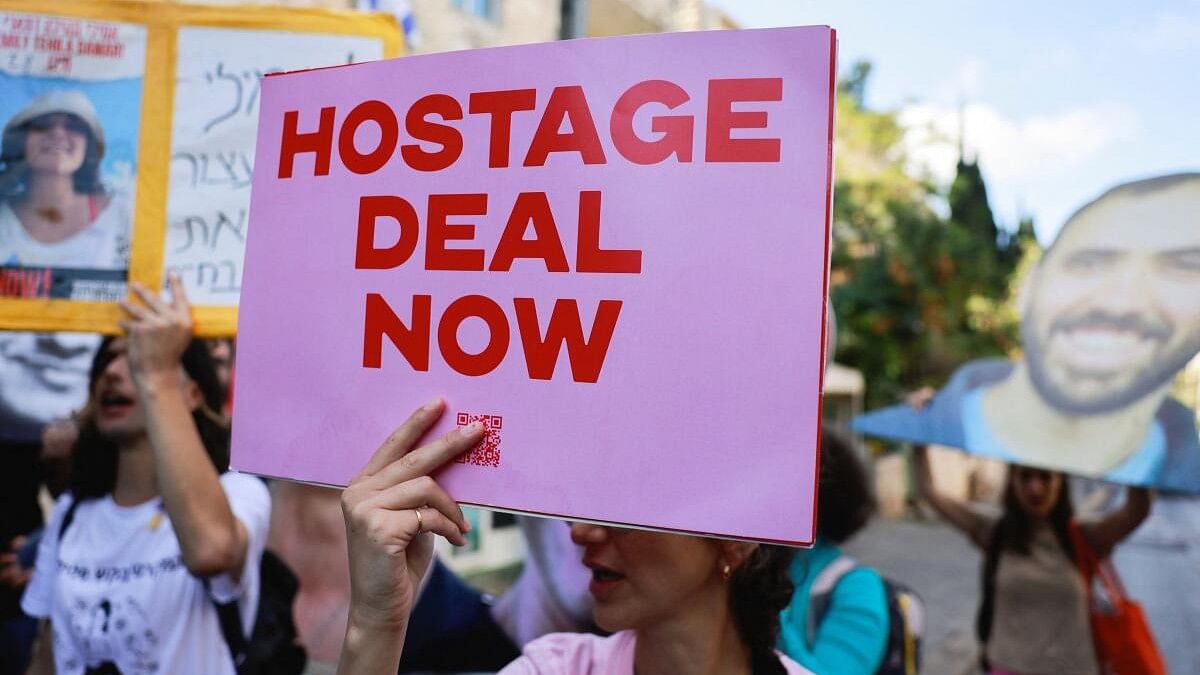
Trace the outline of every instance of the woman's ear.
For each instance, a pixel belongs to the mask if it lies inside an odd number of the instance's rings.
[[[754,543],[726,540],[719,541],[720,550],[719,555],[718,567],[723,569],[724,565],[728,565],[733,571],[741,568],[757,548],[758,544]]]

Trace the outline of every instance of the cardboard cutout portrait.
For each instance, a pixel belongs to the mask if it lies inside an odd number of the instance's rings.
[[[241,471],[335,486],[348,483],[405,411],[441,394],[450,408],[430,436],[480,420],[488,431],[482,443],[438,474],[438,481],[455,500],[486,507],[698,534],[804,544],[812,542],[825,330],[835,42],[828,26],[605,38],[456,52],[269,76],[264,79],[239,322],[237,397],[233,430],[231,466]],[[707,54],[737,55],[714,66]]]
[[[1185,173],[1136,181],[1114,187],[1073,214],[1027,279],[1019,297],[1023,354],[1019,360],[981,359],[960,367],[925,410],[916,411],[902,404],[859,417],[854,426],[860,433],[905,441],[951,445],[975,454],[1128,484],[1154,486],[1166,490],[1200,492],[1200,450],[1195,413],[1169,395],[1173,378],[1200,350],[1200,173]]]

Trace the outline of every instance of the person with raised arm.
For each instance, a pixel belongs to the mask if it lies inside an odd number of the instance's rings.
[[[191,310],[178,277],[170,276],[170,302],[133,284],[140,303],[123,302],[125,336],[104,339],[90,370],[88,404],[75,446],[70,490],[58,500],[40,545],[33,577],[21,603],[25,612],[43,620],[30,672],[85,673],[196,673],[235,675],[235,658],[225,637],[218,606],[234,603],[243,628],[252,628],[259,598],[259,566],[269,522],[270,500],[266,486],[256,477],[228,472],[228,423],[219,412],[223,396],[206,345],[192,336]]]
[[[1066,675],[1099,675],[1100,667],[1090,624],[1088,583],[1077,565],[1083,554],[1073,542],[1082,541],[1099,560],[1107,557],[1118,544],[1130,535],[1149,515],[1153,495],[1149,489],[1130,487],[1124,505],[1094,520],[1076,519],[1064,473],[1020,465],[1010,465],[1001,515],[988,514],[974,505],[940,492],[933,483],[926,446],[914,448],[916,491],[942,518],[965,535],[984,555],[982,599],[976,621],[976,632],[984,651],[985,663],[993,675],[1029,675],[1047,673]],[[909,403],[919,408],[932,397],[932,391],[925,390],[910,397]],[[1082,537],[1072,537],[1073,528]]]

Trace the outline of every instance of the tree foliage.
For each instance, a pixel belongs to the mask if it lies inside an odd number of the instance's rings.
[[[1012,292],[1014,274],[1026,250],[1036,246],[1029,221],[1013,236],[996,224],[980,169],[974,162],[960,161],[954,182],[946,190],[914,177],[907,171],[903,129],[893,112],[872,111],[865,106],[864,93],[870,67],[858,64],[839,86],[831,274],[831,295],[839,323],[838,360],[865,373],[867,406],[873,407],[894,402],[905,392],[925,384],[939,386],[961,362],[982,356],[1010,353],[1017,348],[1017,318],[1008,300]],[[948,207],[949,217],[943,217],[934,206],[940,202]]]

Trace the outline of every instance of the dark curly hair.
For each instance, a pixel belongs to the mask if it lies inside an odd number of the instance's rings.
[[[760,544],[741,567],[732,573],[729,580],[729,604],[733,620],[743,643],[750,653],[752,675],[784,675],[786,671],[774,650],[780,626],[780,613],[790,601],[794,588],[789,576],[789,568],[795,552],[791,549],[780,546]]]
[[[189,378],[198,385],[204,404],[191,413],[202,443],[219,474],[227,471],[229,463],[229,426],[225,419],[215,412],[222,409],[223,393],[207,346],[202,340],[192,339],[181,358],[182,365]],[[100,498],[112,492],[115,486],[119,451],[115,442],[99,433],[91,414],[81,420],[79,436],[73,448],[71,473],[69,487],[76,501]],[[89,397],[94,393],[96,384],[108,365],[117,355],[108,348],[115,338],[107,336],[102,342],[93,360],[89,375]]]
[[[5,131],[0,147],[0,203],[26,193],[28,187],[29,169],[25,155],[26,140],[30,126],[34,119]],[[77,193],[99,195],[106,193],[102,184],[100,167],[105,151],[104,143],[96,138],[90,130],[85,129],[87,145],[82,165],[73,175],[74,188]],[[78,119],[76,115],[65,113]]]
[[[836,433],[823,429],[821,435],[818,500],[817,534],[821,539],[836,544],[843,543],[865,526],[876,510],[876,502],[867,470],[847,441]]]

